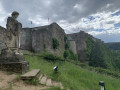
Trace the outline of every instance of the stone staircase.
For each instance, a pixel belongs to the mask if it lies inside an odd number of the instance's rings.
[[[23,80],[32,79],[36,77],[40,78],[39,79],[39,84],[44,85],[50,87],[52,86],[59,87],[62,89],[64,89],[64,88],[61,82],[54,81],[49,78],[45,75],[44,76],[41,72],[40,74],[40,69],[34,69],[30,71],[21,76],[22,81]]]

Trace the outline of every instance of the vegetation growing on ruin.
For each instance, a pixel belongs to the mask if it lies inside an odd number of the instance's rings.
[[[69,50],[65,50],[64,54],[64,58],[67,59],[78,60],[78,55],[73,53],[73,51]]]
[[[78,55],[76,53],[75,55],[73,51],[69,49],[70,47],[70,43],[66,40],[68,40],[68,37],[66,36],[64,36],[65,48],[65,50],[63,56],[66,60],[67,59],[78,60]]]
[[[57,49],[59,46],[59,41],[55,38],[53,38],[52,41],[53,44],[52,45],[54,49]]]
[[[64,60],[62,57],[54,55],[55,54],[45,54],[47,55],[43,55],[43,58],[50,61],[55,61],[60,60]]]
[[[65,44],[65,48],[67,51],[70,47],[70,43],[68,42],[66,43]]]
[[[65,44],[66,43],[68,38],[65,34],[64,39]]]
[[[43,45],[44,49],[45,51],[46,49],[46,44]]]

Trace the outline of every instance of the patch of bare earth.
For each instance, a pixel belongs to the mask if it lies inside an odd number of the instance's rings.
[[[0,90],[40,90],[49,88],[49,87],[41,85],[36,85],[38,86],[33,85],[29,85],[24,82],[21,80],[17,80],[17,74],[14,74],[10,75],[6,72],[2,71],[0,71]]]

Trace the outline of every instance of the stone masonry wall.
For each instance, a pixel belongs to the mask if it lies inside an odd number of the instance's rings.
[[[6,33],[6,29],[0,26],[0,50],[4,48],[6,48],[6,46],[4,42],[7,40]]]
[[[45,26],[32,28],[32,31],[30,28],[26,28],[22,30],[21,43],[21,49],[31,50],[35,52],[43,52],[45,50],[51,53],[56,54],[58,55],[63,54],[64,50],[65,50],[65,46],[64,39],[65,33],[63,29],[57,24],[56,23],[52,23],[52,24]],[[59,41],[59,45],[60,44],[58,48],[59,49],[54,50],[52,44],[52,39],[55,38]]]
[[[87,63],[86,60],[87,59],[85,51],[86,47],[86,41],[88,37],[89,37],[96,42],[103,43],[105,43],[99,39],[95,38],[91,35],[88,35],[90,34],[83,32],[85,31],[81,31],[78,33],[68,34],[68,36],[70,36],[74,41],[75,39],[77,51],[78,55],[78,59],[82,62]]]
[[[30,50],[31,52],[32,48],[32,29],[30,28],[23,28],[22,31],[20,41],[20,48],[24,50]]]
[[[43,52],[44,50],[51,51],[51,50],[52,46],[51,48],[52,42],[52,36],[51,38],[52,34],[52,31],[51,33],[48,29],[47,31],[47,28],[39,28],[36,30],[34,29],[32,36],[32,47],[35,52]]]
[[[68,49],[72,50],[75,54],[77,54],[76,43],[75,41],[68,41],[70,44],[70,48]]]

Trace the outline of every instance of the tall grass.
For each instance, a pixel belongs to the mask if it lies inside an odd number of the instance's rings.
[[[55,63],[49,62],[38,56],[34,56],[26,55],[25,56],[26,61],[29,61],[30,65],[30,69],[40,69],[42,73],[47,75],[48,77],[53,79],[54,80],[62,82],[63,86],[67,88],[70,88],[72,90],[100,90],[99,81],[104,81],[106,86],[106,90],[120,90],[120,80],[115,78],[113,78],[109,76],[101,74],[99,74],[95,72],[80,68],[80,67],[68,62],[60,63],[62,62],[57,62]],[[57,65],[59,70],[59,72],[58,73],[54,73],[53,68],[56,64]]]

